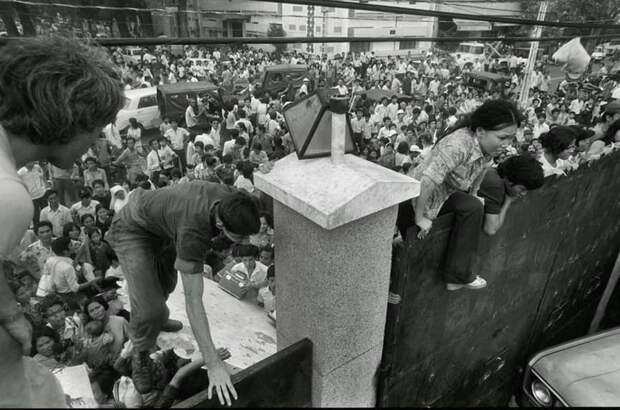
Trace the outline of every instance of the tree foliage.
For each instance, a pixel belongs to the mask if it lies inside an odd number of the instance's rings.
[[[281,24],[270,24],[267,34],[268,37],[285,37],[286,33]],[[280,44],[282,43],[278,44],[273,44],[276,50],[276,52],[281,53],[285,51],[286,49],[286,44]]]

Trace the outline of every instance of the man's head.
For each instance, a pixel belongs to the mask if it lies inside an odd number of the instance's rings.
[[[58,192],[56,190],[52,189],[47,192],[47,199],[49,204],[52,209],[56,208],[59,204]]]
[[[497,172],[504,180],[508,195],[512,197],[521,197],[526,195],[528,191],[540,188],[544,183],[544,172],[540,163],[536,158],[530,156],[521,155],[509,157],[500,163],[497,168]]]
[[[53,252],[58,256],[69,256],[71,253],[72,242],[70,237],[62,237],[56,239],[52,241],[51,246]]]
[[[103,180],[99,179],[92,181],[93,193],[94,195],[99,196],[103,196],[105,193],[105,184]]]
[[[51,222],[47,221],[41,221],[36,225],[35,232],[37,236],[42,243],[49,245],[51,241],[53,234],[53,226]]]
[[[114,68],[106,52],[73,39],[45,36],[18,39],[7,43],[0,48],[0,124],[14,138],[27,140],[28,143],[44,147],[47,158],[51,163],[62,168],[69,168],[73,163],[97,138],[102,128],[113,121],[124,104],[123,88],[119,73]]]
[[[232,242],[246,242],[249,235],[258,233],[260,229],[260,219],[259,208],[255,199],[248,194],[239,191],[224,197],[219,203],[216,215],[216,227],[224,233]]]

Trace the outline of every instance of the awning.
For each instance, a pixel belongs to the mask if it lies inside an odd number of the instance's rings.
[[[453,19],[453,21],[457,26],[457,31],[492,31],[492,23],[485,21],[466,20],[458,19]]]

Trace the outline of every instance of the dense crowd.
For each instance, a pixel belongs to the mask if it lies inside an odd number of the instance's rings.
[[[281,55],[252,50],[212,50],[185,46],[185,56],[175,57],[163,47],[143,53],[140,64],[128,65],[119,50],[111,50],[111,58],[122,72],[126,89],[185,81],[209,80],[231,90],[238,81],[246,81],[250,94],[233,100],[212,118],[207,116],[201,101],[188,101],[183,125],[165,118],[152,140],[146,140],[144,127],[133,118],[128,128],[119,131],[113,122],[105,127],[99,138],[71,169],[61,169],[42,162],[30,162],[18,172],[28,188],[36,210],[31,226],[11,258],[10,283],[24,313],[34,327],[33,356],[38,361],[51,369],[86,362],[98,401],[103,404],[111,400],[114,383],[128,373],[126,362],[132,358],[129,330],[130,315],[122,265],[105,239],[114,215],[122,209],[137,189],[157,190],[199,179],[233,186],[269,203],[254,186],[253,175],[257,169],[269,169],[275,161],[295,150],[281,109],[320,87],[334,88],[338,94],[351,96],[351,123],[358,154],[368,160],[407,175],[432,157],[434,147],[489,100],[517,101],[524,67],[509,63],[508,81],[486,89],[477,89],[466,82],[467,72],[500,69],[492,59],[464,66],[436,50],[433,54],[417,60],[404,57],[376,58],[371,52],[328,59],[294,52]],[[518,155],[537,159],[546,175],[563,175],[620,147],[620,106],[609,97],[617,83],[604,77],[601,87],[576,86],[563,82],[555,92],[550,89],[547,67],[537,66],[525,109],[516,114],[524,123],[506,143],[494,160],[501,172],[505,159]],[[204,261],[204,276],[218,282],[226,272],[242,272],[251,284],[247,296],[275,316],[275,283],[273,221],[269,211],[260,215],[261,231],[250,238],[250,245],[232,245],[218,237],[212,240]],[[168,351],[158,356],[157,395],[143,395],[141,404],[164,406],[191,392],[179,393],[179,389],[193,387],[179,381],[200,368]],[[308,64],[308,73],[299,89],[264,96],[252,91],[265,66],[281,64]],[[222,349],[221,358],[230,354]]]

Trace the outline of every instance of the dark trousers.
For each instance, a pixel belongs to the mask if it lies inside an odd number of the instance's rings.
[[[443,205],[438,216],[450,213],[454,213],[454,220],[450,235],[446,252],[440,269],[446,283],[471,283],[475,278],[472,269],[478,247],[483,224],[484,212],[482,203],[473,196],[463,192],[456,192],[449,197]],[[415,225],[415,213],[410,200],[400,203],[397,219],[397,227],[403,239],[407,240],[407,231],[410,227]]]
[[[359,153],[360,151],[360,154],[363,150],[363,133],[355,133],[354,131],[353,135],[353,139]]]
[[[73,180],[69,179],[61,178],[54,178],[53,181],[54,189],[58,192],[58,196],[61,203],[67,207],[71,206],[78,201],[78,189],[76,184]]]
[[[178,159],[176,162],[175,166],[176,168],[177,166],[183,175],[187,164],[186,163],[186,156],[185,149],[181,149],[183,150],[173,150],[178,157]]]
[[[47,206],[48,204],[45,194],[43,197],[35,199],[32,200],[34,208],[33,221],[33,226],[37,227],[36,226],[38,223],[40,218],[40,214],[41,210]]]

